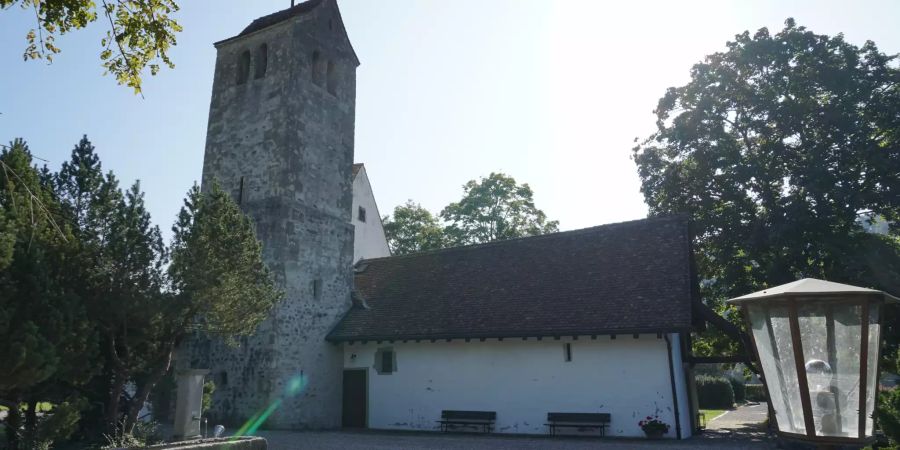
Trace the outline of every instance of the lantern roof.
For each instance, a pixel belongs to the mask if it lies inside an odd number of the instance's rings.
[[[783,297],[834,297],[868,295],[880,295],[888,302],[900,302],[900,299],[882,291],[812,278],[806,278],[731,299],[726,302],[731,303],[741,303]]]

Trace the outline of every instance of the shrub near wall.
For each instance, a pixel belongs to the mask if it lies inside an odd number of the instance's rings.
[[[766,396],[763,384],[746,384],[745,387],[746,392],[745,396],[748,401],[759,402],[766,401]]]
[[[705,409],[728,409],[733,407],[734,401],[734,392],[730,381],[724,377],[716,377],[701,375],[696,377],[696,381],[699,404],[700,408]]]
[[[743,380],[738,380],[733,378],[729,378],[732,388],[734,395],[734,400],[738,403],[742,403],[746,401],[745,389],[745,385]]]

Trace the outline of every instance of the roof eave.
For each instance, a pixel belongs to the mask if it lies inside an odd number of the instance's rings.
[[[751,297],[739,297],[727,300],[725,302],[729,304],[740,305],[749,304],[764,301],[774,301],[794,299],[802,299],[813,300],[817,298],[852,297],[877,297],[882,299],[887,303],[900,303],[900,299],[886,292],[873,290],[868,292],[864,291],[841,291],[819,292],[790,292],[776,293]]]
[[[334,343],[372,341],[428,341],[470,339],[510,339],[519,338],[523,339],[534,338],[557,338],[577,336],[602,336],[648,334],[657,334],[691,332],[693,327],[662,327],[603,330],[574,330],[539,332],[507,332],[485,333],[455,333],[421,334],[371,335],[358,335],[350,336],[329,334],[325,340]]]

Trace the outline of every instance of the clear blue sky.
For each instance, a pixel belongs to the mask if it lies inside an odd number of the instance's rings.
[[[653,108],[667,87],[686,83],[691,65],[723,47],[735,34],[765,26],[776,32],[789,15],[817,33],[841,33],[858,46],[870,38],[886,53],[900,53],[900,2],[794,1],[625,2],[526,0],[339,0],[346,26],[359,57],[356,129],[356,161],[366,163],[382,215],[410,197],[435,212],[460,197],[463,182],[500,170],[533,187],[537,205],[566,230],[646,216],[631,152],[634,138],[647,136],[654,128]],[[235,35],[255,18],[289,6],[289,0],[184,0],[178,17],[185,28],[172,55],[177,67],[145,79],[144,100],[102,75],[98,57],[103,22],[57,40],[63,51],[51,66],[39,61],[22,62],[25,35],[33,25],[33,13],[15,8],[0,13],[0,143],[24,136],[35,155],[48,159],[55,170],[84,133],[93,141],[107,170],[112,169],[126,185],[140,178],[155,222],[168,231],[187,188],[200,178],[215,53],[212,42]]]

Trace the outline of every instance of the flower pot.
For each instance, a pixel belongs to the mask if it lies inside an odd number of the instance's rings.
[[[648,439],[654,439],[652,440],[661,439],[664,433],[662,430],[645,430],[644,432]]]

